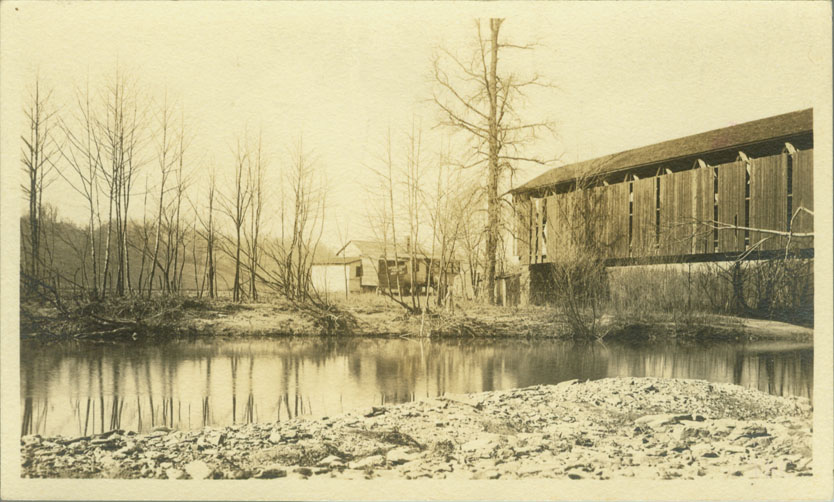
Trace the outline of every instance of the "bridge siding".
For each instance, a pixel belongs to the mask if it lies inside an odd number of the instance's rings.
[[[777,155],[751,160],[751,179],[750,226],[754,228],[783,231],[787,230],[787,155]],[[750,231],[750,242],[751,246],[767,237],[771,237],[760,246],[762,250],[771,250],[784,248],[785,243],[782,238],[772,236],[766,233]]]
[[[590,223],[608,251],[605,258],[636,258],[714,253],[714,232],[706,225],[696,223],[713,220],[715,200],[717,195],[719,222],[743,226],[745,221],[746,165],[741,161],[717,166],[718,194],[715,190],[713,166],[660,175],[660,237],[656,240],[656,177],[640,179],[633,182],[633,209],[631,253],[628,241],[629,182],[624,182],[592,189],[591,196],[601,217]],[[787,230],[787,154],[750,160],[750,227],[786,231]],[[568,236],[571,228],[583,224],[574,213],[575,192],[547,196],[547,262],[552,261],[559,252],[570,247]],[[801,205],[813,211],[813,151],[798,151],[794,157],[792,185],[794,210]],[[526,243],[527,230],[534,222],[541,229],[541,214],[536,222],[531,201],[517,200],[519,233],[518,250],[522,263],[529,264],[532,243]],[[717,253],[738,253],[745,249],[744,230],[719,230]],[[794,222],[794,232],[813,232],[813,219],[812,215],[800,214]],[[785,237],[772,237],[762,246],[763,250],[784,249]],[[792,248],[813,248],[813,238],[794,238]],[[768,234],[750,231],[750,245]],[[533,238],[537,235],[534,227]]]
[[[793,181],[792,185],[793,195],[793,211],[800,207],[805,207],[813,212],[813,150],[806,150],[802,151],[798,151],[795,157],[793,167]],[[813,216],[806,213],[800,213],[793,221],[793,231],[799,233],[809,233],[813,232]],[[804,238],[800,238],[791,244],[792,248],[795,246],[802,248],[813,247],[813,237],[808,237]]]
[[[719,206],[718,222],[732,225],[745,226],[745,199],[746,177],[746,166],[742,161],[718,166],[718,196]],[[744,237],[745,231],[736,229],[724,229],[719,231],[719,252],[742,252],[745,248]]]

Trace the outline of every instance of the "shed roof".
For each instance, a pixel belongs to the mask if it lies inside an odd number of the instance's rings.
[[[392,242],[384,243],[380,241],[362,240],[349,240],[342,248],[337,251],[337,255],[342,254],[349,245],[353,244],[362,256],[376,257],[389,256],[393,257],[395,254],[405,255],[408,251],[406,247],[400,242],[396,247],[396,254]]]
[[[349,257],[345,258],[337,257],[332,257],[316,261],[311,265],[315,266],[330,265],[343,265],[350,264],[361,261],[361,257]]]
[[[335,253],[338,255],[344,252],[347,247],[352,244],[357,248],[362,256],[376,258],[386,257],[393,260],[395,254],[401,259],[409,257],[409,248],[404,243],[399,242],[396,247],[396,253],[394,251],[394,246],[390,242],[386,244],[380,241],[362,240],[350,240],[340,249]],[[417,245],[417,254],[427,259],[430,258],[431,253],[422,248],[424,247]],[[439,256],[434,256],[432,260],[439,260]]]
[[[581,174],[594,173],[603,174],[640,167],[682,158],[696,156],[809,132],[813,131],[813,108],[796,111],[650,145],[554,168],[513,189],[510,193],[518,193],[574,180]]]

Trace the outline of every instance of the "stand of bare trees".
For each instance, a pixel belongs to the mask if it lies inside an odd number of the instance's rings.
[[[372,272],[379,277],[378,291],[410,313],[419,313],[431,309],[432,302],[437,307],[445,305],[452,286],[460,272],[460,249],[467,249],[465,238],[468,228],[472,230],[473,215],[478,215],[477,201],[480,191],[472,189],[465,173],[451,164],[445,151],[441,151],[436,160],[428,161],[422,153],[422,131],[415,121],[410,130],[402,134],[402,149],[397,149],[389,129],[378,168],[370,167],[375,183],[370,186],[369,195],[375,202],[368,216],[370,228],[382,248],[378,263]],[[482,233],[482,226],[473,230]],[[401,150],[403,155],[394,155]]]
[[[380,160],[383,165],[380,169],[371,169],[378,183],[371,194],[378,201],[376,213],[369,218],[371,229],[382,244],[382,252],[380,267],[372,271],[381,279],[377,290],[411,313],[419,312],[419,299],[409,287],[410,301],[403,296],[406,288],[415,284],[415,264],[419,218],[418,213],[421,199],[419,149],[420,135],[415,133],[414,128],[409,136],[409,147],[406,151],[405,168],[395,170],[395,164],[391,129],[387,132],[385,153]],[[406,199],[407,225],[409,234],[406,240],[406,251],[401,258],[402,243],[397,240],[398,218],[399,212],[395,200]],[[406,284],[405,274],[407,274],[411,284]],[[406,268],[402,269],[400,264],[406,261]],[[400,193],[399,188],[405,188],[405,194]]]
[[[117,296],[123,296],[132,289],[129,249],[132,245],[129,232],[129,213],[133,185],[145,161],[140,153],[147,138],[145,113],[136,84],[117,68],[110,80],[94,95],[88,83],[83,91],[76,89],[75,111],[59,121],[64,138],[60,148],[60,155],[69,169],[58,173],[85,199],[89,212],[89,245],[91,277],[85,271],[82,275],[83,284],[94,299],[114,289]],[[101,196],[106,197],[106,221],[102,223]]]
[[[47,302],[57,308],[58,321],[85,334],[128,334],[180,307],[190,293],[215,298],[229,290],[233,301],[260,300],[263,285],[308,311],[331,330],[350,325],[348,318],[323,300],[312,284],[312,265],[324,233],[327,183],[318,164],[300,140],[291,153],[280,178],[280,223],[266,217],[270,211],[268,141],[261,132],[254,142],[248,137],[238,140],[226,183],[217,180],[213,166],[206,184],[193,182],[205,162],[189,150],[194,137],[187,128],[183,105],[164,92],[159,100],[118,67],[98,83],[75,87],[70,104],[55,106],[52,92],[36,79],[24,111],[27,131],[21,135],[21,161],[26,180],[21,187],[28,204],[28,214],[20,220],[21,244],[21,317],[32,327],[44,321],[36,302]],[[57,206],[50,206],[43,197],[46,187],[59,177],[83,200],[84,224],[60,220]]]
[[[303,140],[299,139],[296,145],[289,151],[289,162],[281,183],[280,238],[269,239],[259,252],[256,275],[275,291],[293,302],[310,302],[321,305],[322,300],[312,283],[312,266],[323,234],[326,205],[327,184],[312,153],[304,148]],[[268,260],[261,260],[260,253]],[[259,214],[259,208],[252,215]],[[289,187],[289,194],[284,190]]]

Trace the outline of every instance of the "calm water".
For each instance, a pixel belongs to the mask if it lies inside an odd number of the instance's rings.
[[[142,431],[161,425],[186,429],[210,425],[285,420],[300,415],[324,416],[359,407],[406,401],[450,393],[464,393],[555,383],[569,379],[596,379],[611,376],[643,376],[693,378],[735,383],[779,395],[813,396],[813,345],[778,342],[729,343],[582,343],[541,340],[418,341],[402,339],[348,339],[301,339],[182,341],[146,344],[110,344],[76,343],[48,345],[24,344],[21,348],[21,403],[22,429],[25,433],[79,435],[119,428]]]

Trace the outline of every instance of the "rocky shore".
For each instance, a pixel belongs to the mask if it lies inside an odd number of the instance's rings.
[[[811,404],[804,398],[784,398],[729,384],[712,384],[704,381],[645,378],[613,378],[582,383],[570,380],[557,385],[444,397],[355,411],[338,416],[177,432],[161,428],[146,434],[118,430],[96,436],[77,438],[26,436],[20,440],[23,477],[208,479],[287,478],[513,479],[524,478],[599,479],[632,478],[644,479],[757,478],[811,475]]]

